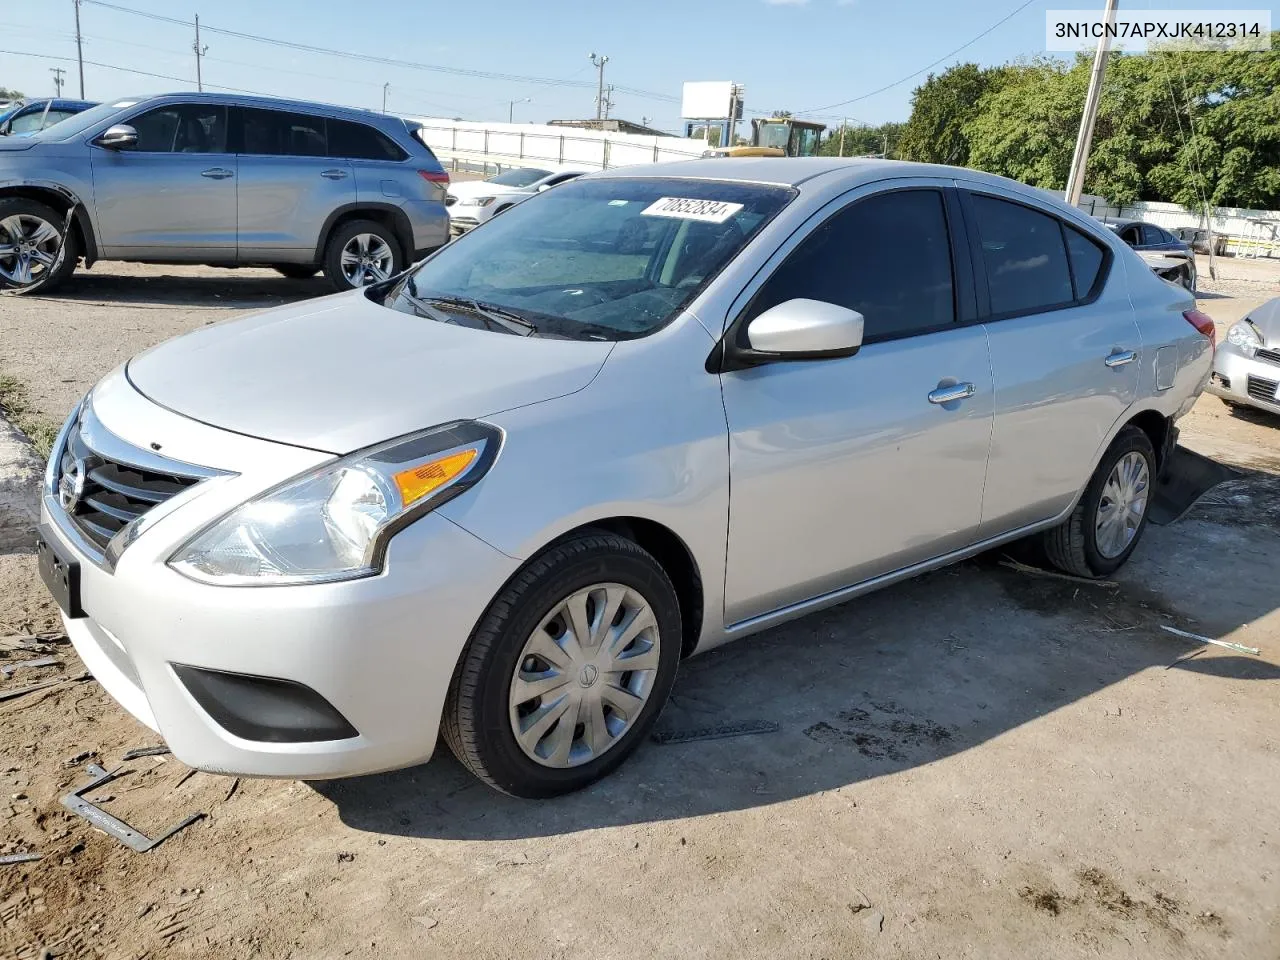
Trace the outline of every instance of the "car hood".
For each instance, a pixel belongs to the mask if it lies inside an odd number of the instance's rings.
[[[528,188],[513,187],[508,185],[494,184],[483,181],[465,181],[449,185],[448,192],[459,199],[483,196],[496,196],[517,193],[528,192]]]
[[[1248,314],[1248,319],[1262,334],[1265,345],[1272,348],[1280,346],[1280,298],[1275,298],[1263,304]]]
[[[247,435],[340,455],[411,432],[454,420],[482,417],[576,392],[590,383],[610,353],[613,343],[526,337],[469,328],[416,317],[381,306],[357,290],[210,326],[162,344],[131,359],[126,372],[133,387],[156,403],[195,420]]]

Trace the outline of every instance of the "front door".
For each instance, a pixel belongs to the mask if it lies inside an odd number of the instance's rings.
[[[138,131],[137,146],[124,149],[91,148],[95,206],[101,255],[107,259],[150,259],[210,261],[234,261],[236,248],[237,158],[227,151],[227,108],[217,104],[173,104],[155,108],[125,121]]]
[[[976,186],[965,198],[973,223],[979,287],[997,390],[990,463],[985,487],[982,534],[985,539],[1060,515],[1088,482],[1105,438],[1136,397],[1143,348],[1120,264],[1113,267],[1110,249],[1030,198]]]
[[[776,363],[721,375],[730,446],[730,509],[726,587],[726,622],[731,625],[954,551],[974,541],[979,524],[992,418],[993,388],[985,334],[980,326],[959,323],[971,316],[966,261],[958,284],[946,196],[942,182],[896,181],[895,189],[874,186],[855,191],[815,217],[816,229],[779,251],[776,268],[752,299],[742,320],[795,297],[822,300],[855,309],[864,315],[864,345],[854,356],[838,359]]]

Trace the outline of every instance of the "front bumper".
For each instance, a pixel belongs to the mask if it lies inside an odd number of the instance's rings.
[[[517,563],[441,516],[430,513],[392,538],[382,574],[354,581],[297,586],[225,587],[197,583],[173,571],[165,562],[174,550],[253,487],[264,489],[262,471],[219,457],[219,469],[251,468],[249,473],[207,480],[154,509],[164,512],[120,555],[113,571],[85,550],[54,497],[46,490],[41,521],[62,552],[79,562],[82,618],[64,617],[67,633],[87,667],[116,700],[142,722],[161,734],[179,760],[201,770],[226,774],[296,778],[326,778],[369,773],[426,761],[433,752],[446,694],[456,663],[476,621]],[[236,735],[197,702],[198,695],[178,676],[184,666],[275,679],[310,688],[354,728],[355,736],[310,742],[273,742],[269,733],[255,740]],[[94,405],[99,419],[118,435],[129,431],[120,413],[147,403],[145,418],[153,423],[185,419],[161,410],[136,394],[125,402],[108,390],[107,403]],[[281,446],[239,436],[230,444],[267,462]],[[168,427],[201,432],[215,429],[186,421]]]
[[[1254,350],[1237,347],[1229,342],[1223,342],[1218,347],[1207,391],[1220,398],[1280,415],[1280,400],[1276,396],[1280,389],[1280,362],[1256,358]]]

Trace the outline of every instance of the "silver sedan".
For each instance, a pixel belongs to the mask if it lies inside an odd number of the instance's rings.
[[[1215,357],[1209,391],[1232,405],[1248,406],[1280,415],[1280,298],[1275,298],[1261,305],[1229,329],[1225,342],[1221,344]]]
[[[1138,547],[1156,479],[1210,369],[1214,328],[1186,292],[1159,280],[1117,236],[1041,191],[969,170],[868,160],[732,158],[630,168],[587,176],[530,199],[399,276],[367,288],[205,328],[137,356],[97,385],[65,425],[48,464],[40,565],[82,659],[124,707],[163,735],[182,762],[218,773],[310,778],[355,775],[429,760],[439,735],[476,776],[510,794],[540,798],[579,788],[607,774],[646,738],[667,698],[683,658],[1018,538],[1039,537],[1052,564],[1081,577],[1109,575]]]

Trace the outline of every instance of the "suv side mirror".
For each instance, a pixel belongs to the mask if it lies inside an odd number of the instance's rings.
[[[829,302],[798,298],[775,305],[757,316],[724,343],[724,354],[719,370],[726,371],[780,361],[826,359],[851,356],[859,350],[863,341],[864,317],[858,312]]]
[[[118,124],[110,127],[93,142],[107,149],[117,150],[136,146],[139,137],[135,128],[126,124]]]
[[[536,192],[544,192],[551,189],[552,184],[543,184],[537,187]]]

